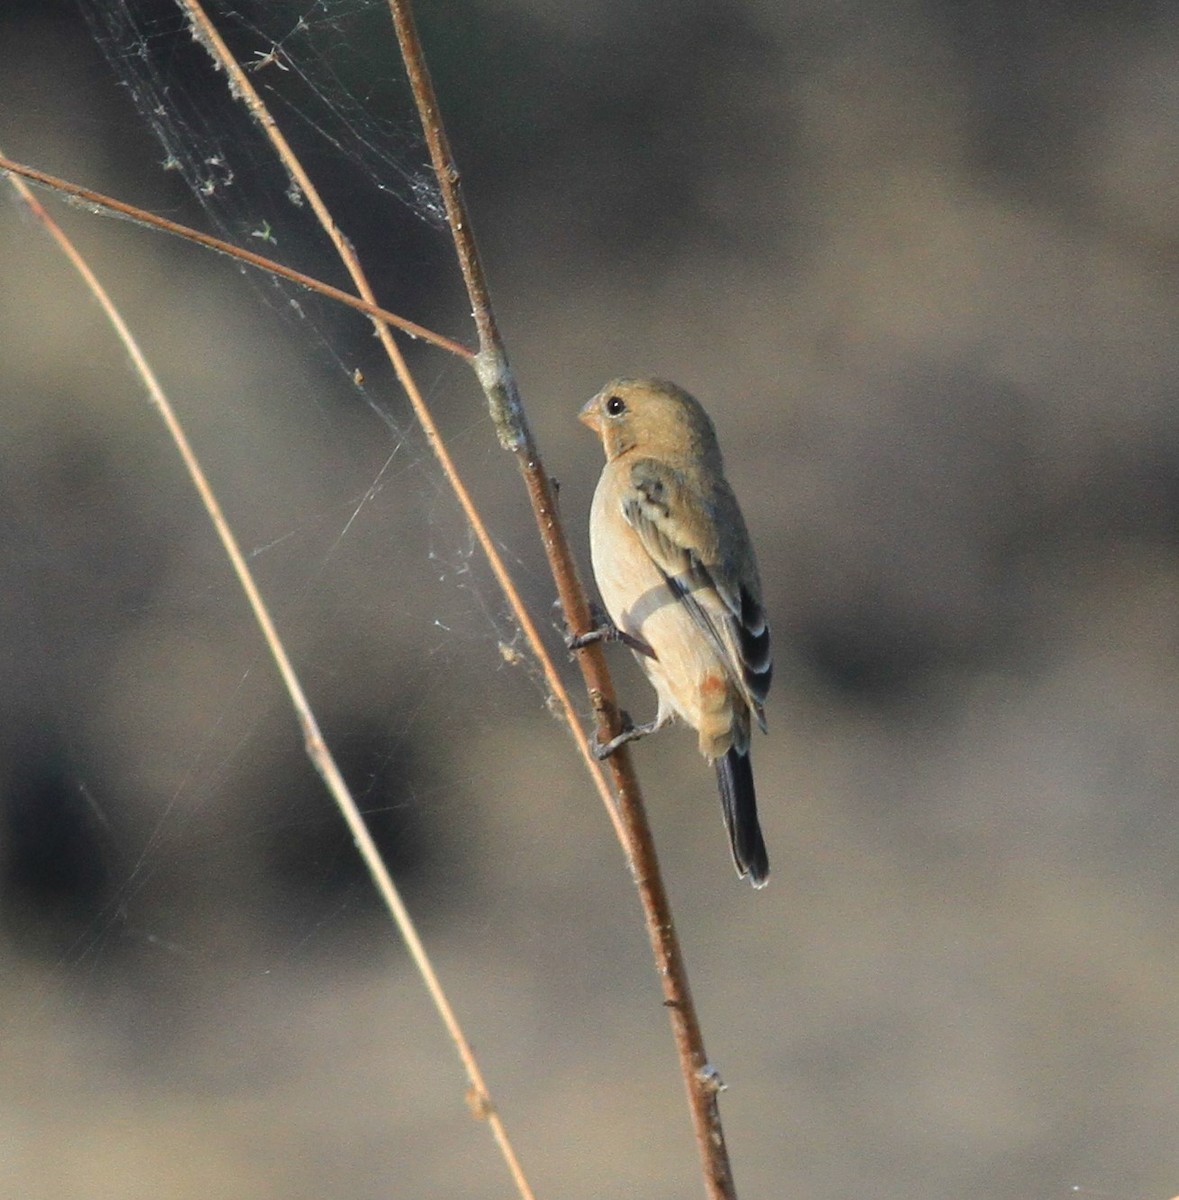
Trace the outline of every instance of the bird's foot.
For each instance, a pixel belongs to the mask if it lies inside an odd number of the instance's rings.
[[[591,617],[595,623],[593,628],[581,635],[567,636],[566,647],[571,652],[581,649],[596,642],[607,641],[617,641],[627,646],[637,654],[654,659],[656,658],[654,650],[644,641],[620,629],[594,605],[591,610]]]
[[[590,751],[599,762],[610,757],[621,747],[631,742],[636,741],[658,730],[663,723],[658,718],[643,725],[634,725],[628,713],[620,711],[622,730],[619,734],[605,742],[600,741],[597,732],[592,736],[589,742]]]

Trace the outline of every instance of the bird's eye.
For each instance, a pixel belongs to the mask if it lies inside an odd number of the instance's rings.
[[[625,403],[621,397],[615,395],[609,397],[605,403],[605,409],[608,415],[613,416],[618,416],[624,412],[626,408]]]

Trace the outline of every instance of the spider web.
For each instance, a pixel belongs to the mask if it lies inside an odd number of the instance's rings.
[[[326,153],[335,171],[346,163],[365,175],[373,192],[391,198],[435,230],[445,229],[445,211],[416,125],[408,86],[398,71],[385,6],[370,0],[314,0],[310,3],[280,2],[247,6],[209,5],[209,13],[286,133],[314,161]],[[82,0],[83,11],[98,45],[165,150],[164,168],[178,171],[215,221],[234,232],[227,191],[249,194],[238,209],[253,213],[235,232],[247,232],[259,209],[259,176],[276,165],[264,141],[242,134],[244,116],[223,88],[210,87],[213,65],[194,40],[188,16],[174,4],[145,4],[124,0]],[[285,193],[296,208],[302,202],[293,184]]]
[[[433,769],[433,746],[488,737],[495,704],[519,685],[494,681],[512,675],[547,703],[547,690],[479,555],[473,537],[377,353],[368,324],[281,280],[244,269],[242,274],[315,374],[300,397],[318,418],[309,427],[329,444],[323,471],[341,474],[283,510],[249,514],[237,524],[330,739],[383,846],[412,881],[416,862],[432,863],[436,824],[454,813],[453,792],[477,793],[480,782],[465,753],[446,771]],[[422,145],[385,5],[374,0],[210,5],[210,13],[366,262],[385,304],[415,318],[433,304],[437,280],[457,280],[439,196]],[[81,0],[92,35],[161,151],[160,170],[182,179],[207,228],[318,277],[347,286],[333,251],[260,130],[233,98],[178,7],[125,0]],[[76,775],[77,791],[111,849],[113,889],[60,959],[73,974],[93,970],[118,943],[175,958],[195,951],[159,914],[162,880],[185,868],[235,795],[316,785],[306,767],[291,764],[290,716],[270,685],[268,662],[255,650],[214,713],[196,721],[193,737],[134,836],[115,835],[117,803],[85,768]],[[280,904],[292,956],[333,937],[370,903],[367,882],[354,867],[351,847],[326,799],[302,797],[296,809],[270,804],[226,833],[238,851],[263,842],[279,894],[291,880],[316,879],[308,902]],[[499,469],[480,406],[450,420],[449,438],[467,472]],[[433,404],[442,404],[466,370],[409,348]],[[242,602],[227,585],[196,595],[188,581],[178,603],[223,614]],[[541,606],[550,586],[518,559],[514,565]],[[363,660],[387,653],[387,665],[369,678],[358,673]],[[221,460],[250,473],[249,449]]]

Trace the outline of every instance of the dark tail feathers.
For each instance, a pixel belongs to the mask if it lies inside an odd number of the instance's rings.
[[[763,887],[768,879],[769,869],[768,856],[759,823],[750,756],[732,747],[723,757],[716,760],[715,764],[725,824],[729,836],[734,863],[740,876],[748,877],[755,888]]]

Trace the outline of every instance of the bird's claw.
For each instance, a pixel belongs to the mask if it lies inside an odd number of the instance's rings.
[[[597,761],[603,761],[611,756],[623,746],[655,732],[661,725],[658,719],[643,725],[634,725],[628,713],[620,711],[621,732],[604,743],[596,731],[589,740],[589,750]]]
[[[637,654],[654,659],[656,655],[651,646],[639,638],[619,628],[595,607],[590,615],[595,622],[595,626],[584,634],[567,636],[565,642],[567,650],[571,652],[581,649],[596,642],[607,641],[619,641]]]
[[[616,635],[616,630],[611,626],[594,628],[581,635],[567,635],[565,641],[566,649],[571,652],[577,651],[595,642],[607,640]]]

